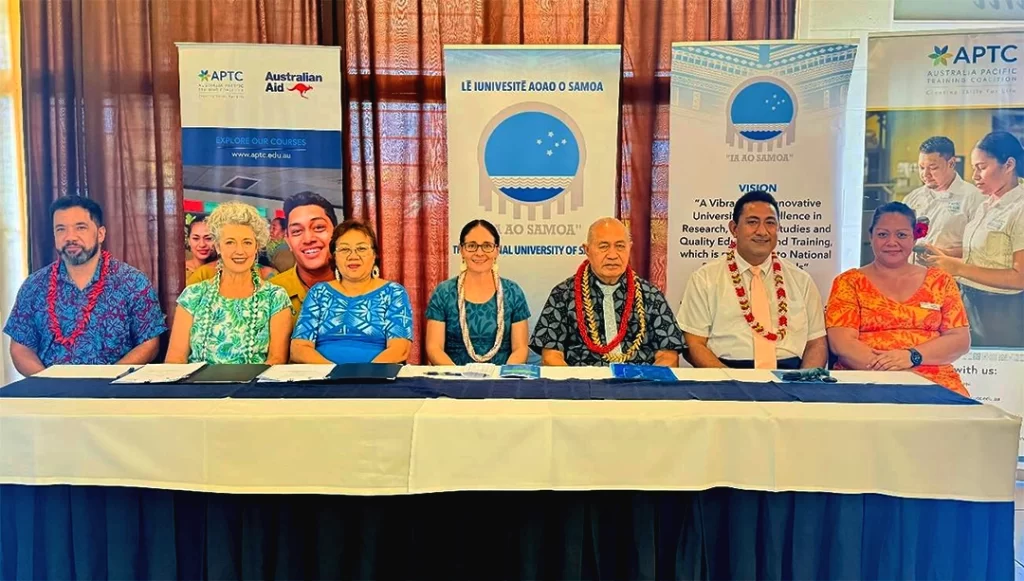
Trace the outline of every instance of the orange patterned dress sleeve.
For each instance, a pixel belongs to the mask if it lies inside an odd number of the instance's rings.
[[[834,280],[826,307],[825,322],[826,328],[837,327],[845,327],[859,330],[861,322],[861,314],[858,299],[858,289],[855,283],[856,277],[852,275],[858,271],[853,270],[843,273]]]
[[[968,327],[969,323],[966,311],[958,285],[953,277],[943,271],[939,271],[944,281],[944,301],[942,304],[942,311],[943,319],[940,328],[940,332],[945,332],[951,329],[964,327]]]
[[[967,317],[957,285],[951,276],[941,270],[929,268],[921,286],[905,301],[897,301],[882,294],[860,270],[854,269],[841,274],[834,282],[826,310],[826,327],[843,327],[857,329],[859,340],[873,349],[882,350],[908,349],[934,339],[950,329],[967,326]],[[948,365],[925,365],[914,368],[914,372],[967,397],[967,391],[954,367]]]

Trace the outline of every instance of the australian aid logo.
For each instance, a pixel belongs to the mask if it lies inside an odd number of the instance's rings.
[[[952,94],[1013,93],[1018,74],[1019,48],[1017,44],[983,44],[954,46],[945,44],[933,46],[927,57],[932,64],[925,73],[929,90]]]
[[[311,92],[315,90],[318,84],[323,83],[323,75],[307,72],[280,72],[268,71],[265,76],[266,87],[265,93],[286,93],[293,94],[303,99],[308,99]]]

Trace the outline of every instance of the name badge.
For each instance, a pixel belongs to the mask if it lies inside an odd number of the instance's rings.
[[[1005,228],[1006,222],[1006,216],[998,216],[994,217],[988,221],[988,228],[992,231],[1001,231]]]
[[[941,311],[941,305],[935,303],[925,302],[920,303],[920,307],[927,310],[937,311]]]
[[[953,214],[958,214],[961,212],[962,202],[957,200],[958,201],[949,201],[948,206],[949,212]]]

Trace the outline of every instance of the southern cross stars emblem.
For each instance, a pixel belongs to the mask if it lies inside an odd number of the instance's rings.
[[[948,62],[952,55],[949,52],[949,46],[947,45],[943,47],[933,46],[933,53],[928,56],[932,60],[933,66],[948,66]]]

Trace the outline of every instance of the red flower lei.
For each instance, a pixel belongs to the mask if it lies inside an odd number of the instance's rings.
[[[78,339],[84,332],[98,301],[99,296],[103,292],[109,269],[110,261],[110,254],[104,250],[101,255],[100,274],[98,280],[89,291],[87,298],[87,303],[75,328],[69,336],[65,337],[62,332],[56,311],[57,291],[60,261],[55,261],[51,269],[47,296],[47,304],[49,328],[54,337],[55,342],[66,348],[73,348]]]
[[[726,256],[728,269],[743,316],[748,324],[754,332],[773,342],[784,338],[787,332],[788,318],[788,306],[782,273],[782,265],[776,253],[771,254],[772,271],[776,293],[778,313],[778,324],[776,332],[769,332],[761,323],[756,321],[752,313],[749,299],[743,286],[738,266],[735,260],[735,250],[730,249]]]
[[[586,345],[589,350],[600,355],[605,355],[610,352],[624,340],[627,331],[629,319],[633,309],[635,290],[635,274],[628,265],[625,273],[626,279],[626,290],[625,303],[622,314],[617,335],[608,343],[603,345],[596,343],[591,337],[586,326],[584,308],[583,281],[586,270],[589,266],[589,261],[584,261],[578,269],[574,278],[575,304],[578,330]]]

